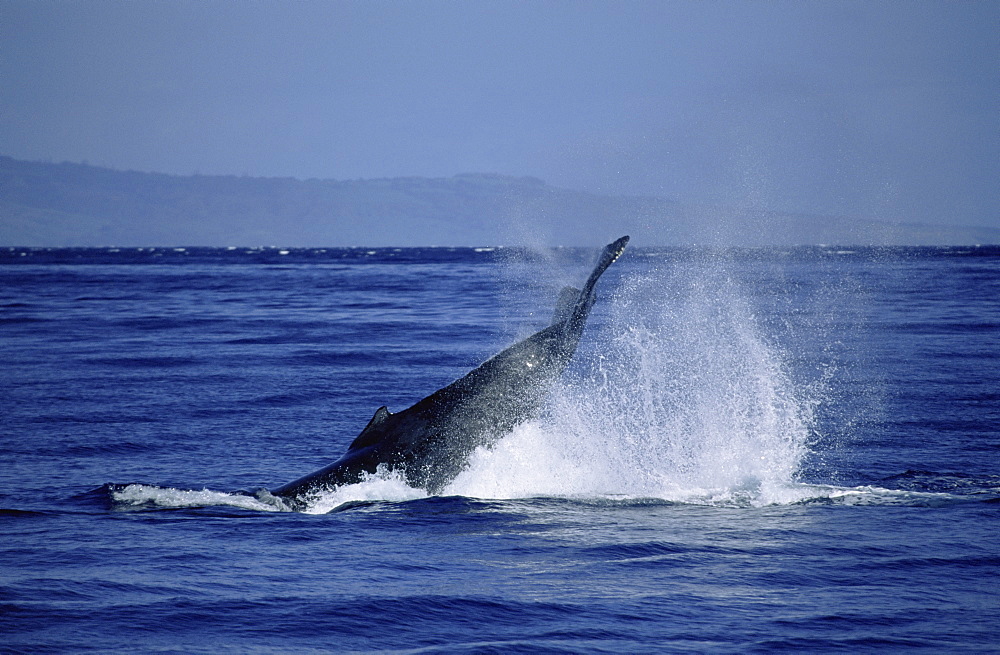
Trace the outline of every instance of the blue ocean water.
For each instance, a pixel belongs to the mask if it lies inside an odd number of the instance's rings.
[[[710,250],[652,249],[636,244],[601,279],[599,297],[578,354],[541,415],[489,450],[480,450],[442,496],[430,496],[387,474],[337,490],[302,512],[281,511],[251,494],[287,482],[337,459],[381,404],[401,410],[548,322],[559,287],[582,282],[596,253],[587,250],[447,249],[0,249],[0,649],[4,652],[552,652],[1000,652],[1000,248]]]

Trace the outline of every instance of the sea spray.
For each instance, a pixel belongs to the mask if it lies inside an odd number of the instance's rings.
[[[380,501],[399,502],[428,497],[426,492],[409,486],[398,472],[392,472],[380,468],[375,474],[365,475],[363,480],[356,484],[345,485],[314,494],[302,507],[293,508],[281,498],[274,496],[264,488],[252,495],[242,492],[227,492],[204,489],[181,489],[142,484],[110,485],[105,486],[113,506],[119,510],[135,510],[191,508],[215,506],[225,506],[265,512],[286,511],[298,511],[308,514],[323,514],[360,502]]]
[[[325,514],[353,503],[375,501],[399,502],[428,497],[426,491],[409,486],[401,473],[387,470],[381,465],[375,474],[366,474],[359,483],[340,486],[325,492],[317,492],[302,511],[309,514]]]
[[[142,484],[129,484],[125,485],[106,485],[107,492],[116,509],[131,509],[180,508],[218,506],[227,506],[256,511],[280,511],[282,506],[246,494],[217,491],[207,489],[193,490]]]
[[[496,498],[549,495],[654,497],[677,501],[734,504],[763,504],[787,502],[813,495],[794,484],[813,424],[813,399],[789,377],[782,350],[764,336],[739,284],[718,262],[703,262],[629,278],[612,301],[600,331],[589,335],[597,344],[578,354],[583,360],[570,378],[554,390],[545,417],[522,426],[492,449],[480,449],[446,493]]]

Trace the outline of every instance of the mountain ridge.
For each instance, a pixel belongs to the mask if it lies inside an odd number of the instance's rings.
[[[972,226],[942,226],[885,222],[868,219],[691,205],[656,197],[602,195],[553,187],[536,178],[484,173],[462,173],[449,178],[402,177],[353,180],[332,180],[216,175],[180,175],[118,170],[81,163],[28,162],[0,155],[0,246],[65,246],[386,246],[593,245],[626,232],[647,245],[768,246],[832,244],[847,245],[966,245],[1000,242],[1000,229]]]

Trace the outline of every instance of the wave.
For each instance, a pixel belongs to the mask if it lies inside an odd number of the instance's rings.
[[[112,508],[117,510],[198,508],[223,506],[258,511],[269,512],[288,511],[277,499],[261,498],[247,493],[214,491],[208,489],[194,490],[182,489],[137,483],[127,484],[107,484],[95,491],[105,495],[111,503]]]
[[[214,507],[233,507],[246,510],[269,512],[291,512],[291,508],[282,498],[274,496],[265,488],[252,493],[240,491],[229,492],[206,489],[183,489],[138,483],[119,484],[109,483],[94,491],[104,496],[115,510],[146,510]],[[300,511],[309,514],[324,514],[374,501],[387,502],[397,502],[427,498],[427,492],[410,487],[397,475],[379,473],[355,485],[348,485],[317,495],[310,499]]]
[[[555,501],[594,507],[694,506],[734,509],[813,505],[942,507],[978,502],[1000,503],[999,495],[982,490],[978,493],[964,494],[884,488],[870,485],[847,487],[798,483],[756,494],[745,490],[735,492],[699,489],[682,490],[660,495],[617,493],[547,493],[533,485],[524,486],[520,493],[509,493],[501,497],[463,494],[452,486],[440,497],[429,496],[425,491],[408,486],[396,475],[379,473],[359,483],[315,495],[299,512],[307,514],[324,514],[375,506],[392,506],[442,498],[457,502],[499,502],[503,508],[512,502],[543,505]],[[292,508],[263,489],[255,493],[214,491],[208,489],[190,490],[135,483],[106,485],[95,491],[105,496],[114,510],[125,511],[227,507],[256,512],[291,512]]]

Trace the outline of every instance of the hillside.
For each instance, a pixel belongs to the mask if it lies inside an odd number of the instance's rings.
[[[389,246],[540,244],[551,245],[593,245],[625,232],[646,245],[792,245],[826,243],[857,245],[956,245],[1000,242],[1000,229],[890,224],[869,220],[697,207],[656,198],[602,196],[551,187],[538,179],[476,174],[457,175],[450,178],[403,178],[343,181],[223,176],[179,176],[114,170],[82,164],[26,162],[0,156],[0,246],[280,245],[285,246]]]

